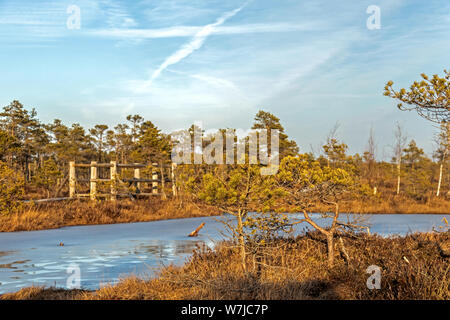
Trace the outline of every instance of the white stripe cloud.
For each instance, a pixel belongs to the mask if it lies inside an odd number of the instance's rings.
[[[201,31],[205,27],[197,26],[177,26],[177,27],[150,29],[106,29],[90,31],[89,34],[95,36],[100,36],[114,38],[123,38],[146,39],[158,38],[185,37],[194,36]],[[304,24],[294,24],[279,23],[275,24],[250,24],[230,26],[217,26],[211,31],[210,35],[229,35],[236,34],[259,33],[271,33],[282,32],[299,31],[316,30],[320,27],[319,24],[312,23]]]
[[[212,34],[215,28],[223,24],[230,18],[234,16],[239,12],[245,7],[247,3],[236,9],[226,13],[216,20],[216,22],[207,25],[201,28],[194,36],[192,40],[188,43],[184,45],[177,51],[168,57],[153,73],[149,81],[146,82],[146,87],[150,86],[155,79],[168,67],[177,63],[184,59],[190,55],[195,51],[201,48],[206,40],[208,36]]]

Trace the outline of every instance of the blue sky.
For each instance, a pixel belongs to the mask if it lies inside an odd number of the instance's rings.
[[[201,121],[205,129],[230,127],[248,129],[257,110],[262,109],[272,112],[280,118],[288,134],[297,141],[303,152],[316,151],[337,121],[340,125],[337,135],[349,145],[351,153],[363,152],[371,126],[375,133],[379,158],[390,158],[395,121],[399,121],[409,136],[429,153],[433,150],[432,138],[436,131],[432,124],[412,112],[400,112],[393,100],[382,95],[384,84],[392,79],[396,86],[407,86],[424,72],[428,74],[442,74],[444,68],[450,69],[450,1],[387,0],[379,1],[343,1],[259,0],[247,1],[185,0],[147,1],[91,0],[22,1],[0,0],[0,107],[17,98],[26,106],[37,108],[39,118],[47,122],[59,117],[67,124],[78,122],[87,127],[101,122],[113,126],[123,121],[128,114],[140,114],[167,132],[186,127],[196,121]],[[369,30],[366,26],[368,5],[378,5],[381,10],[381,29]],[[73,30],[66,28],[69,5],[77,5],[81,11],[81,29]]]

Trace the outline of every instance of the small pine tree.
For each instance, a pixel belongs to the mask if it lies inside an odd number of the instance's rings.
[[[40,187],[45,189],[49,198],[50,196],[50,192],[51,188],[57,185],[58,179],[62,178],[62,174],[59,170],[57,164],[51,157],[50,159],[44,161],[43,166],[38,170],[37,175],[33,177],[33,181],[36,186]]]
[[[20,198],[24,195],[24,180],[22,176],[18,173],[6,165],[6,163],[0,161],[0,214],[8,214],[20,208],[21,206]]]

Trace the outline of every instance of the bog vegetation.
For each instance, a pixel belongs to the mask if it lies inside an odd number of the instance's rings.
[[[384,238],[378,236],[358,235],[342,236],[347,258],[342,253],[336,254],[336,263],[333,268],[329,268],[326,261],[327,253],[324,237],[315,231],[302,236],[286,239],[275,239],[261,252],[265,253],[257,261],[252,254],[247,256],[247,271],[242,270],[240,252],[229,243],[223,243],[213,250],[200,246],[187,263],[180,267],[168,266],[151,280],[144,280],[134,277],[124,278],[119,284],[104,287],[95,291],[34,287],[26,288],[14,293],[2,295],[0,299],[126,299],[179,300],[208,299],[232,300],[241,299],[277,299],[286,300],[309,299],[372,299],[405,300],[416,299],[423,300],[450,299],[450,283],[449,252],[446,257],[440,249],[439,244],[449,240],[449,234],[412,234],[406,237]],[[381,270],[381,278],[380,289],[369,290],[366,284],[370,275],[366,269],[371,265],[379,266]]]
[[[74,160],[79,163],[116,161],[120,163],[147,163],[169,161],[173,144],[170,135],[162,132],[156,125],[138,115],[129,115],[125,122],[110,128],[102,123],[87,129],[76,123],[69,126],[56,119],[51,123],[43,123],[38,119],[36,111],[25,107],[18,101],[12,101],[0,114],[0,214],[10,214],[21,207],[17,200],[68,196],[68,162]],[[435,199],[445,199],[450,189],[448,152],[449,148],[450,126],[448,122],[441,122],[434,142],[435,150],[432,158],[428,157],[420,146],[412,139],[408,140],[400,125],[393,126],[392,153],[391,161],[378,160],[376,143],[372,129],[368,128],[366,149],[360,154],[348,154],[348,145],[339,139],[336,126],[329,133],[320,153],[302,152],[286,133],[279,119],[269,112],[259,111],[252,128],[276,129],[280,131],[280,151],[281,171],[277,178],[285,178],[284,185],[300,184],[304,188],[308,174],[312,177],[342,178],[351,188],[339,198],[345,210],[359,211],[357,202],[374,203],[372,211],[378,211],[376,207],[382,207],[390,212],[401,212],[402,203],[408,203],[404,207],[418,206],[424,211],[428,211],[423,204],[435,205],[435,211],[440,211],[441,204]],[[232,180],[252,169],[247,165],[214,166],[200,165],[192,166],[184,165],[177,172],[178,187],[182,196],[190,197],[184,182],[200,181],[204,184],[217,184],[216,171]],[[210,144],[212,138],[205,136],[203,142],[204,146]],[[190,133],[196,128],[191,125]],[[302,183],[298,180],[304,175]]]
[[[399,124],[394,127],[391,161],[378,160],[373,130],[369,128],[366,149],[362,154],[348,154],[348,145],[337,136],[337,126],[329,132],[319,154],[302,152],[284,130],[279,118],[265,111],[259,111],[254,118],[253,129],[279,130],[279,166],[273,175],[261,175],[261,164],[248,162],[223,165],[179,165],[175,173],[177,195],[172,198],[113,203],[98,202],[49,205],[34,207],[20,201],[28,198],[61,196],[68,193],[68,161],[80,162],[159,163],[169,162],[174,141],[154,124],[138,115],[129,115],[126,122],[111,128],[101,123],[87,130],[78,124],[66,125],[57,119],[49,124],[42,123],[35,112],[14,101],[0,112],[0,231],[10,231],[57,227],[64,225],[145,221],[185,216],[229,213],[235,219],[223,222],[231,235],[230,240],[213,251],[198,251],[183,268],[165,268],[159,278],[147,282],[135,279],[125,281],[117,286],[105,288],[93,293],[49,291],[34,288],[25,290],[9,297],[24,298],[45,296],[87,298],[133,298],[172,299],[201,298],[226,299],[371,298],[401,299],[418,298],[449,298],[448,229],[438,234],[412,235],[403,238],[387,239],[368,235],[357,221],[341,221],[340,212],[418,212],[449,213],[449,193],[450,183],[448,154],[450,145],[449,99],[449,74],[445,72],[445,78],[422,76],[424,80],[413,84],[410,91],[394,91],[392,80],[386,84],[385,95],[401,101],[400,108],[415,109],[424,117],[439,124],[433,157],[429,158],[413,139],[408,140]],[[386,290],[369,293],[362,278],[366,267],[374,263],[385,269]],[[294,224],[307,222],[315,231],[296,238],[279,236],[291,233]],[[327,228],[319,226],[310,216],[310,212],[319,212],[332,222]],[[289,218],[287,212],[302,212],[303,218],[295,221]],[[204,136],[202,149],[215,141],[213,136]],[[192,137],[198,128],[192,125],[189,130]]]
[[[444,77],[422,75],[423,80],[412,84],[410,91],[403,89],[396,91],[391,80],[385,86],[385,95],[400,101],[399,107],[403,109],[414,109],[427,119],[439,124],[434,141],[435,150],[431,159],[413,139],[408,139],[400,125],[393,126],[391,161],[380,160],[372,128],[368,128],[366,149],[361,153],[349,154],[347,144],[339,138],[336,125],[327,135],[318,153],[300,151],[296,142],[290,139],[279,118],[269,112],[258,111],[250,128],[257,130],[262,129],[279,130],[279,170],[272,176],[262,176],[257,172],[261,165],[248,163],[229,165],[180,165],[174,173],[179,196],[175,200],[180,208],[185,203],[202,203],[236,215],[238,221],[244,225],[247,212],[252,211],[260,212],[293,211],[308,213],[312,211],[329,212],[335,215],[340,211],[365,212],[404,213],[448,213],[450,181],[448,154],[450,144],[449,99],[449,74],[446,70]],[[173,147],[178,143],[169,133],[164,133],[153,123],[138,115],[128,115],[124,122],[112,127],[100,123],[88,129],[77,123],[67,125],[57,118],[51,123],[42,123],[34,109],[25,107],[18,101],[12,101],[0,114],[0,213],[3,222],[14,216],[16,222],[37,210],[21,200],[68,196],[69,161],[75,161],[79,163],[116,161],[123,164],[132,163],[159,163],[170,162]],[[214,142],[214,137],[201,132],[203,150]],[[199,128],[192,125],[189,130],[192,137]],[[14,226],[1,226],[2,230],[15,230]],[[226,129],[220,129],[221,133],[225,135]]]

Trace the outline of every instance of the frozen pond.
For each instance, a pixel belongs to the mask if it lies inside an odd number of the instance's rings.
[[[71,275],[69,267],[79,268],[82,288],[94,289],[106,283],[116,283],[120,277],[132,274],[142,277],[148,277],[158,268],[165,265],[183,263],[197,245],[202,244],[213,247],[215,242],[222,239],[223,225],[212,217],[204,217],[139,223],[69,227],[51,230],[9,233],[0,233],[0,293],[11,292],[27,286],[38,285],[66,287],[68,279]],[[442,226],[442,218],[446,217],[450,221],[450,215],[424,215],[416,214],[382,215],[369,215],[363,224],[369,225],[371,232],[383,235],[404,234],[418,231],[422,232],[431,231],[433,227]],[[186,236],[203,222],[207,223],[197,238],[190,238]],[[298,224],[296,228],[296,233],[303,231],[306,224]],[[323,225],[326,221],[319,218],[318,222]],[[347,218],[343,214],[342,221]],[[65,246],[58,246],[62,242]],[[311,217],[317,218],[318,214]]]

